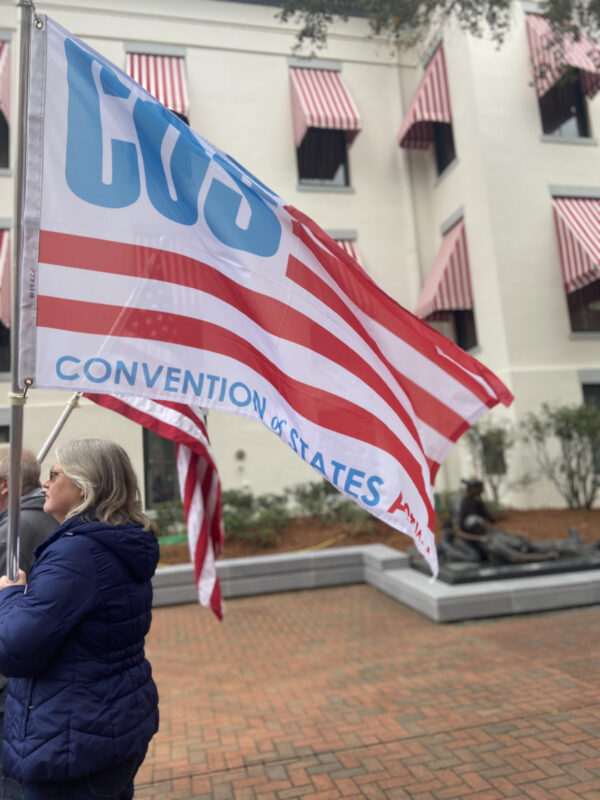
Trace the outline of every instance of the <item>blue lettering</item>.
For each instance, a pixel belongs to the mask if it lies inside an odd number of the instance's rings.
[[[241,195],[218,179],[213,179],[205,201],[204,215],[208,226],[217,239],[230,247],[264,257],[269,257],[275,254],[279,247],[281,236],[281,225],[275,213],[254,190],[232,175],[234,181],[250,206],[250,219],[247,228],[241,228],[236,222],[242,199]]]
[[[318,450],[311,460],[310,464],[318,470],[325,476],[326,476],[324,460],[322,455]]]
[[[358,499],[358,495],[351,491],[351,487],[361,488],[362,484],[362,480],[357,482],[356,477],[365,478],[365,473],[355,468],[349,468],[344,487],[344,491],[351,496]]]
[[[335,486],[339,488],[338,483],[339,474],[347,469],[347,466],[339,462],[332,460],[331,462],[334,468],[334,472],[333,474],[332,481]]]
[[[169,367],[167,369],[165,380],[165,385],[164,387],[166,391],[174,392],[178,391],[178,384],[180,380],[181,368]]]
[[[163,366],[161,365],[157,367],[152,377],[150,376],[147,363],[143,362],[142,364],[142,368],[144,375],[146,385],[148,388],[152,388],[156,382],[163,370]]]
[[[383,485],[384,482],[382,478],[376,475],[372,475],[367,480],[367,486],[371,493],[370,497],[366,495],[362,495],[360,499],[365,505],[373,507],[379,503],[380,499],[380,495],[374,485]]]
[[[303,460],[306,460],[306,452],[308,448],[308,444],[301,438],[300,437],[301,452],[301,456]]]
[[[109,379],[112,371],[110,363],[104,359],[100,358],[92,358],[85,362],[83,370],[86,377],[91,381],[95,383],[102,383]],[[101,365],[104,369],[104,374],[96,376],[92,375],[91,368],[96,364]]]
[[[254,391],[253,398],[253,403],[254,409],[258,414],[263,421],[266,408],[266,399],[263,395],[262,399],[259,397],[256,391]]]
[[[156,103],[137,99],[134,108],[133,117],[140,144],[142,155],[149,199],[157,211],[169,219],[184,225],[194,225],[198,218],[198,195],[210,161],[201,144],[186,124]],[[171,198],[163,164],[161,150],[164,138],[170,125],[178,131],[177,141],[172,151],[169,165],[176,199]]]
[[[140,180],[136,146],[132,143],[113,139],[111,143],[112,159],[112,183],[105,183],[102,178],[103,170],[102,135],[99,94],[94,80],[93,69],[94,57],[67,38],[64,43],[67,61],[68,101],[68,122],[66,152],[66,180],[72,191],[84,201],[100,206],[112,208],[122,208],[134,203],[140,195]],[[105,66],[100,67],[100,81],[104,94],[125,98],[129,96],[130,90],[119,81],[114,73]]]
[[[131,386],[135,385],[138,363],[134,361],[131,366],[131,371],[128,372],[124,363],[119,360],[116,365],[115,372],[115,383],[119,385],[121,374],[124,374],[125,379]]]
[[[226,378],[222,378],[222,384],[220,394],[218,399],[221,403],[223,401],[225,397],[227,384],[227,380]]]
[[[76,372],[70,375],[63,372],[62,367],[65,362],[71,362],[77,364],[81,363],[81,360],[75,357],[66,355],[58,359],[56,366],[56,372],[58,377],[63,380],[75,380],[81,376]]]
[[[298,439],[299,435],[298,431],[294,428],[293,427],[290,431],[290,444],[295,453],[299,453],[296,445],[296,440]]]
[[[243,382],[237,382],[232,384],[229,390],[229,396],[232,402],[237,406],[241,407],[249,405],[251,401],[252,397],[250,390]],[[235,394],[237,387],[241,388],[245,394],[245,398],[241,399],[236,398]]]
[[[219,381],[219,377],[214,375],[208,374],[206,377],[210,383],[208,395],[208,399],[212,399],[214,393],[214,389],[215,383]]]
[[[200,395],[202,391],[204,376],[203,372],[198,374],[198,382],[196,383],[190,371],[186,369],[184,373],[184,378],[182,392],[185,394],[188,390],[188,386],[191,385],[193,391],[196,396]]]

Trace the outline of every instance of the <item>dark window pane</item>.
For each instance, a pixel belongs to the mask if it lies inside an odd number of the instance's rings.
[[[597,384],[583,384],[582,387],[584,403],[587,404],[595,403],[600,408],[600,383]]]
[[[453,312],[456,338],[456,344],[464,350],[468,350],[477,346],[477,340],[474,316],[473,310],[456,310]]]
[[[568,307],[572,332],[596,331],[600,331],[600,280],[597,280],[578,290],[567,295]]]
[[[580,77],[577,70],[569,70],[563,78],[549,90],[539,101],[542,122],[543,134],[561,137],[589,137],[590,133],[588,123],[585,99],[582,89]]]
[[[6,425],[0,427],[0,443],[4,444],[9,443],[10,439],[10,426]]]
[[[452,125],[448,123],[433,123],[434,139],[434,145],[437,169],[438,176],[455,160],[456,156],[453,136]]]
[[[153,508],[163,502],[179,499],[179,490],[178,485],[174,443],[147,429],[143,429],[144,462],[145,482],[145,502],[146,508]]]
[[[7,168],[9,165],[9,126],[3,112],[0,111],[0,168]]]
[[[349,185],[349,179],[347,157],[347,146],[346,137],[344,131],[309,128],[301,144],[297,149],[298,170],[300,183],[327,182],[334,185],[345,186]]]
[[[9,329],[5,327],[1,322],[0,325],[0,373],[9,372],[11,367],[10,352],[10,334]]]

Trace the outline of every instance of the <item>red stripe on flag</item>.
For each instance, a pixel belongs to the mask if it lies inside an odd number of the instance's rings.
[[[149,400],[132,396],[122,400],[112,395],[85,393],[86,397],[100,405],[116,412],[174,442],[177,454],[183,448],[187,448],[189,455],[189,465],[184,481],[180,481],[180,490],[194,567],[195,581],[198,587],[204,575],[209,547],[211,550],[211,567],[223,546],[223,530],[220,497],[221,491],[216,468],[209,446],[208,435],[203,419],[188,406],[168,401]],[[214,583],[208,604],[219,619],[223,616],[222,598],[218,577],[215,570]],[[199,489],[202,503],[200,520],[192,516],[191,511],[193,496]],[[182,426],[185,419],[189,420],[198,431],[196,437]],[[175,413],[169,414],[170,423],[160,416],[161,407]],[[203,470],[203,481],[198,480],[199,467]],[[211,498],[211,491],[216,480],[216,495]],[[150,409],[157,409],[152,414]]]
[[[202,291],[226,302],[248,316],[269,333],[300,345],[316,352],[353,373],[380,396],[398,416],[416,442],[420,438],[412,418],[379,373],[350,347],[329,331],[304,314],[273,298],[241,286],[205,263],[180,255],[150,248],[115,243],[42,231],[40,237],[40,261],[52,264],[165,281],[167,275],[169,284],[182,285]],[[356,331],[379,358],[388,363],[373,340],[335,293],[295,258],[290,257],[286,276],[327,304]],[[430,414],[432,403],[426,403],[418,410],[419,418],[448,438],[445,427],[440,426],[439,408]],[[391,365],[387,365],[401,385],[406,381]],[[340,253],[347,257],[347,253],[339,248]],[[462,429],[462,418],[458,424]]]
[[[293,207],[286,205],[286,209],[300,224],[294,225],[294,232],[313,253],[329,276],[359,309],[449,374],[486,405],[491,408],[499,401],[508,406],[512,401],[513,397],[506,387],[491,371],[425,324],[387,295],[354,260],[345,254],[334,257],[317,245],[307,231],[326,247],[331,246],[329,237],[310,219]],[[305,281],[312,274],[313,287],[321,284],[323,293],[327,293],[327,303],[336,302],[335,310],[350,324],[364,331],[364,336],[370,337],[360,322],[345,303],[318,277],[305,268]],[[339,260],[344,260],[345,269],[339,269]],[[451,361],[446,354],[446,350],[451,350]]]
[[[298,381],[283,372],[251,344],[226,328],[203,321],[163,312],[154,313],[146,309],[127,308],[38,296],[38,327],[53,328],[81,333],[167,342],[192,347],[194,342],[199,343],[197,348],[227,356],[249,366],[270,383],[292,409],[314,424],[356,439],[359,431],[361,440],[389,454],[404,466],[411,480],[421,494],[428,509],[429,521],[433,529],[434,513],[428,495],[421,467],[412,453],[389,427],[376,417],[359,406],[331,393]]]

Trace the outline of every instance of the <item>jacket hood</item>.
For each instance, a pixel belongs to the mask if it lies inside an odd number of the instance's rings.
[[[82,535],[93,539],[111,552],[125,564],[135,581],[140,582],[149,580],[154,574],[159,558],[159,546],[156,538],[152,532],[145,530],[137,523],[128,523],[121,526],[111,526],[101,522],[86,522],[77,516],[67,520],[38,547],[35,552],[37,558],[49,546],[63,536]]]
[[[45,492],[41,489],[35,489],[21,497],[21,510],[27,510],[31,509],[36,510],[42,510],[45,502]]]

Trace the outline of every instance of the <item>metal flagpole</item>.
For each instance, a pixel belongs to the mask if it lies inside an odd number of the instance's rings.
[[[20,341],[20,280],[23,256],[23,209],[25,181],[25,161],[27,149],[27,124],[31,30],[34,14],[34,7],[31,0],[15,0],[19,9],[20,35],[19,70],[20,83],[18,117],[19,121],[15,197],[15,214],[16,218],[12,268],[11,361],[11,391],[8,396],[11,407],[10,438],[10,462],[7,549],[7,572],[9,579],[15,580],[18,573],[18,542],[20,523],[21,478],[21,464],[23,444],[23,429],[24,407],[27,390],[33,381],[27,377],[20,386],[18,370]]]
[[[74,409],[78,407],[78,402],[82,395],[82,392],[75,392],[68,400],[65,408],[38,454],[36,459],[41,463],[45,457],[57,438],[68,418]]]

